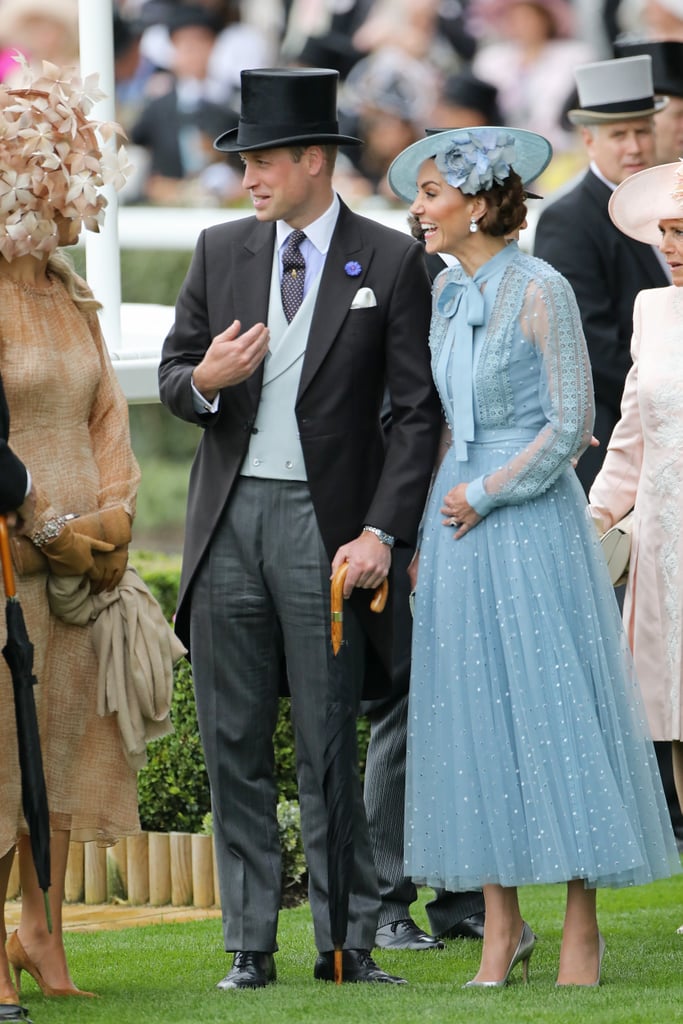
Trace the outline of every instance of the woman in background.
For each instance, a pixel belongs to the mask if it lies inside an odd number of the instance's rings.
[[[601,470],[591,488],[588,501],[602,533],[634,508],[632,544],[623,615],[653,739],[672,742],[673,776],[679,802],[683,808],[683,586],[680,575],[683,564],[683,300],[683,162],[679,161],[644,170],[630,177],[614,191],[609,204],[610,218],[624,234],[659,247],[671,270],[673,286],[646,290],[636,296],[631,351],[633,364],[625,383],[620,419],[613,432]]]

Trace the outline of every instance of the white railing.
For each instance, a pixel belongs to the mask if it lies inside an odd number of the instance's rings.
[[[123,303],[121,309],[121,341],[118,347],[109,351],[128,402],[137,403],[158,401],[157,371],[162,343],[173,322],[174,310],[171,306]],[[119,238],[121,249],[175,249],[192,251],[199,233],[208,226],[249,215],[249,209],[203,208],[157,208],[137,206],[120,206],[119,211]],[[368,207],[360,212],[392,228],[408,231],[406,210]],[[530,212],[530,225],[522,237],[522,245],[528,252],[531,247],[535,222],[538,213],[536,209]]]

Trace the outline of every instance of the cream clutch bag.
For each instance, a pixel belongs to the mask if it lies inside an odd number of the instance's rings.
[[[631,511],[602,535],[600,539],[613,586],[619,586],[625,584],[628,573],[631,548],[631,536],[633,511]]]

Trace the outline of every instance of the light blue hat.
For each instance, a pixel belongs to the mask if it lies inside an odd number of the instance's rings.
[[[388,181],[395,194],[407,203],[412,203],[417,193],[417,177],[420,166],[428,159],[435,159],[439,170],[449,184],[471,196],[488,189],[495,183],[502,184],[513,169],[519,175],[525,185],[534,181],[549,164],[552,154],[552,146],[543,136],[526,130],[506,127],[486,126],[449,130],[429,135],[408,147],[394,159],[388,171]]]

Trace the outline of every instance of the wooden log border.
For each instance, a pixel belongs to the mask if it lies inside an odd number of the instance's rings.
[[[110,848],[100,848],[94,843],[71,843],[69,849],[64,900],[68,903],[101,904],[111,902],[127,902],[133,905],[214,907],[221,905],[215,878],[215,857],[212,836],[186,833],[142,833],[122,839]],[[7,896],[10,900],[20,898],[21,894],[17,857],[12,866]]]

